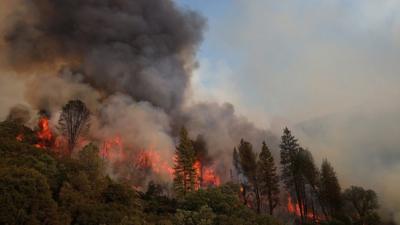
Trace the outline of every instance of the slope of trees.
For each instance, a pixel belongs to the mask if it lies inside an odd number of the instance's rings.
[[[36,148],[36,133],[13,118],[0,123],[0,203],[0,224],[99,225],[97,224],[124,225],[192,225],[270,225],[281,224],[275,217],[282,219],[282,211],[285,207],[287,194],[291,196],[300,212],[291,212],[295,218],[300,218],[294,223],[301,224],[315,224],[374,225],[383,224],[377,214],[378,200],[376,193],[372,190],[366,190],[361,187],[352,186],[342,192],[335,170],[327,160],[323,161],[320,169],[316,167],[311,152],[301,147],[298,141],[286,127],[283,134],[280,147],[281,151],[280,175],[273,156],[265,141],[259,151],[253,149],[252,144],[242,139],[233,152],[233,165],[237,175],[232,181],[218,187],[194,188],[199,178],[195,175],[194,164],[196,160],[202,160],[205,165],[210,161],[207,151],[208,147],[201,137],[193,141],[189,138],[187,129],[182,128],[176,150],[174,182],[175,197],[165,195],[165,186],[150,182],[145,192],[137,191],[122,180],[115,180],[107,176],[104,159],[99,156],[99,148],[94,144],[89,144],[81,149],[76,149],[76,155],[61,155],[49,148]]]
[[[30,143],[30,139],[19,141],[15,137],[20,131],[27,136],[33,134],[30,129],[14,122],[7,121],[0,123],[0,142],[0,203],[0,224],[75,225],[97,225],[101,224],[114,225],[168,225],[189,224],[198,225],[202,224],[219,225],[277,225],[281,223],[270,217],[258,215],[253,211],[241,204],[239,196],[239,187],[234,184],[227,184],[197,191],[187,191],[185,195],[177,199],[169,197],[163,194],[163,187],[151,181],[146,192],[139,192],[123,182],[112,179],[106,175],[103,158],[99,157],[97,145],[91,144],[86,146],[71,157],[60,156],[46,149],[39,149]],[[181,132],[183,144],[192,142],[185,142],[185,132]]]

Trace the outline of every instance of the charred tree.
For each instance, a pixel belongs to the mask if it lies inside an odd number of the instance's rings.
[[[86,106],[82,101],[78,100],[71,100],[62,108],[62,112],[60,116],[59,123],[59,128],[66,139],[67,143],[67,150],[69,155],[71,155],[75,147],[80,136],[88,130],[89,126],[90,112]]]
[[[249,142],[245,141],[242,139],[238,149],[239,151],[240,167],[244,175],[252,186],[254,191],[256,203],[256,207],[257,213],[261,213],[261,195],[259,186],[259,182],[257,176],[257,168],[256,155],[253,151],[252,146]]]
[[[196,156],[196,160],[198,160],[200,168],[199,169],[199,187],[203,187],[203,171],[204,167],[208,166],[212,164],[212,158],[210,157],[207,144],[203,136],[202,135],[198,135],[196,139],[197,140],[192,141],[193,148]]]

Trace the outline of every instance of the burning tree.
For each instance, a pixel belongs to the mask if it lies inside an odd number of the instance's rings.
[[[251,143],[247,142],[242,139],[238,149],[239,149],[240,166],[242,170],[243,174],[247,178],[248,182],[252,185],[254,191],[256,203],[257,211],[259,214],[261,211],[261,195],[259,187],[259,182],[257,178],[257,161],[256,163],[257,156],[253,151]]]
[[[209,170],[203,171],[205,170],[204,168],[211,165],[212,163],[212,159],[208,153],[208,147],[206,142],[203,136],[202,135],[198,135],[196,139],[192,142],[193,148],[195,152],[198,168],[199,183],[199,187],[201,187],[204,185],[204,181],[207,181],[207,171],[209,171]]]
[[[53,143],[54,139],[54,137],[50,128],[49,123],[49,115],[44,111],[40,111],[39,114],[40,117],[38,123],[38,130],[36,131],[37,141],[36,145],[35,146],[39,148],[51,147]]]
[[[188,136],[188,133],[185,127],[181,127],[179,144],[176,149],[175,155],[174,178],[174,188],[177,195],[186,195],[186,193],[195,190],[196,177],[196,171],[194,166],[196,159],[195,151],[194,151],[192,143]]]
[[[282,179],[289,193],[295,193],[297,203],[299,210],[302,223],[309,220],[317,221],[318,217],[316,205],[319,193],[317,188],[319,181],[319,171],[315,164],[311,153],[307,149],[303,149],[298,143],[298,140],[293,136],[288,128],[285,128],[282,137],[280,146],[281,152]],[[308,212],[309,208],[311,208],[312,212]]]
[[[300,148],[298,141],[291,133],[291,131],[286,127],[283,134],[281,138],[281,142],[280,146],[281,152],[282,178],[285,185],[288,190],[294,190],[299,207],[300,214],[302,222],[304,219],[304,201],[305,195],[303,186],[304,182],[303,176],[301,174],[299,169],[300,165],[298,158],[299,154]]]
[[[59,121],[59,127],[67,141],[67,146],[68,154],[71,154],[75,147],[79,137],[82,134],[89,128],[89,124],[90,112],[82,101],[78,100],[71,100],[63,107],[61,115]]]

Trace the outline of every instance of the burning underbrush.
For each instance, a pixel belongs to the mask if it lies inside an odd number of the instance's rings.
[[[172,182],[174,174],[174,156],[169,157],[164,154],[172,150],[157,149],[155,143],[145,147],[137,147],[131,144],[131,142],[124,140],[123,136],[119,135],[115,135],[103,140],[87,137],[78,137],[75,149],[78,151],[91,142],[96,143],[99,148],[99,157],[104,160],[108,172],[111,177],[129,182],[134,187],[139,190],[144,190],[145,185],[152,180],[160,181],[162,183],[168,183]],[[68,138],[62,135],[46,114],[41,113],[34,130],[35,143],[32,145],[39,149],[46,149],[62,156],[68,155],[67,146]],[[204,165],[197,159],[193,166],[196,173],[196,189],[219,186],[221,185],[221,180],[219,175],[215,172],[214,165]],[[20,142],[24,142],[24,133],[19,133],[15,138]],[[72,157],[77,154],[75,152]]]

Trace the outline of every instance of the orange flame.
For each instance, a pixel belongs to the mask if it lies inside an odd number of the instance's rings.
[[[293,204],[290,194],[288,197],[287,209],[289,213],[292,213],[296,215],[297,216],[301,216],[300,208],[298,203]]]
[[[17,141],[22,142],[24,139],[24,134],[18,134],[16,138]]]
[[[49,120],[46,116],[42,116],[39,120],[38,125],[39,129],[36,134],[38,139],[38,143],[35,146],[39,148],[43,148],[50,145],[53,139],[53,135],[49,126]]]
[[[151,169],[154,173],[159,174],[166,174],[171,177],[173,177],[172,176],[174,172],[173,168],[165,161],[162,159],[159,153],[153,150],[144,150],[139,153],[137,161],[138,161],[138,165],[143,168],[147,168]]]
[[[193,166],[194,170],[195,169],[197,181],[198,181],[195,186],[196,190],[197,189],[201,187],[215,186],[219,186],[221,182],[220,179],[220,178],[211,167],[203,167],[200,161],[198,160],[196,160]]]
[[[203,182],[205,185],[220,186],[221,183],[220,178],[219,176],[215,174],[215,171],[211,168],[206,167],[204,170],[203,177]]]
[[[294,205],[293,203],[290,195],[289,194],[288,199],[287,208],[288,212],[293,214],[299,217],[301,216],[301,213],[299,205],[297,202]],[[308,219],[313,220],[314,218],[314,214],[312,212],[308,212],[306,216]],[[317,214],[315,216],[316,222],[321,221],[321,217],[322,219],[323,217]]]
[[[138,151],[138,153],[132,158],[126,155],[125,151],[123,151],[126,147],[123,143],[122,139],[118,136],[104,141],[103,145],[100,151],[100,155],[104,158],[112,162],[115,162],[121,160],[132,160],[137,167],[141,169],[150,169],[153,173],[157,174],[166,175],[171,178],[174,172],[173,168],[168,164],[167,160],[162,158],[158,152],[150,147],[147,149]]]
[[[121,138],[117,136],[115,137],[104,141],[103,145],[100,151],[100,155],[104,158],[106,158],[112,161],[117,160],[115,159],[121,158],[122,151],[123,147]]]

